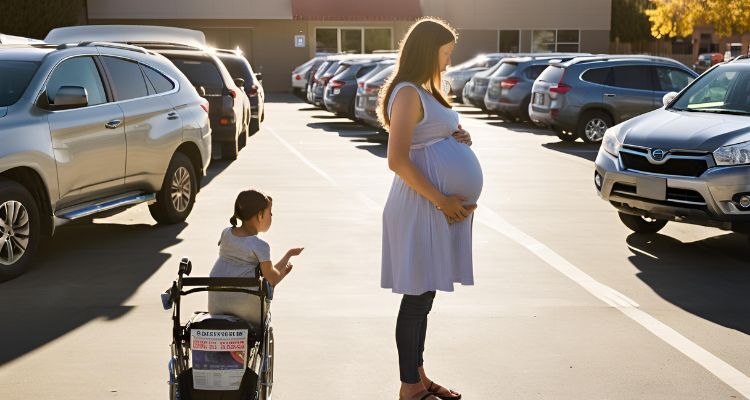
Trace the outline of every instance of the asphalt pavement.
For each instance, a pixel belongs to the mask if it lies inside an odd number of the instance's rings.
[[[216,257],[219,234],[228,224],[237,192],[254,186],[274,198],[274,223],[265,237],[275,261],[290,247],[306,247],[290,276],[278,287],[272,310],[277,349],[273,397],[278,400],[321,399],[395,399],[399,388],[394,329],[400,297],[380,288],[381,213],[393,175],[386,166],[386,144],[370,141],[376,132],[303,103],[290,95],[271,95],[266,106],[266,122],[233,164],[214,160],[192,213],[184,225],[157,227],[143,205],[114,216],[61,227],[53,240],[43,245],[38,265],[22,277],[0,285],[0,395],[1,399],[166,399],[171,315],[161,307],[159,294],[170,286],[182,256],[192,258],[195,276],[207,275]],[[633,235],[621,224],[614,209],[595,195],[592,164],[598,148],[580,143],[562,143],[547,130],[487,117],[471,108],[457,107],[483,169],[485,184],[474,224],[475,287],[457,286],[455,293],[438,293],[430,319],[425,368],[436,381],[463,393],[465,399],[736,399],[750,396],[750,251],[744,236],[712,229],[671,223],[659,235]],[[186,302],[185,309],[205,310],[205,297],[198,295]]]

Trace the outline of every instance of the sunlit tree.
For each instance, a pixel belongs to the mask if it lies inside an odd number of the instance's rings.
[[[651,33],[655,38],[682,36],[691,35],[695,26],[703,24],[712,25],[716,33],[722,36],[729,36],[734,33],[744,33],[750,31],[750,1],[746,0],[651,0],[653,7],[644,11],[649,18],[651,25]]]

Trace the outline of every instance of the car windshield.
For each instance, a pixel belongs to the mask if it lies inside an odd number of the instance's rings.
[[[511,75],[516,69],[518,65],[517,63],[513,63],[505,62],[500,65],[500,66],[492,75],[492,77],[503,77]]]
[[[750,115],[750,69],[748,65],[733,65],[729,64],[715,69],[703,76],[689,88],[672,104],[671,108],[678,111],[703,112],[742,115]]]
[[[10,106],[16,102],[21,97],[36,71],[39,65],[38,63],[26,61],[16,61],[0,60],[0,107]]]
[[[243,78],[246,82],[246,84],[253,84],[253,79],[250,71],[246,63],[239,59],[231,57],[220,57],[222,62],[229,72],[233,78]]]

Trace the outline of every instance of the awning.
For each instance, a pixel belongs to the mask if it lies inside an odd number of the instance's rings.
[[[364,20],[368,21],[391,20],[412,20],[423,16],[419,0],[386,0],[364,1],[338,0],[292,0],[292,12],[294,20],[334,20],[343,21]]]

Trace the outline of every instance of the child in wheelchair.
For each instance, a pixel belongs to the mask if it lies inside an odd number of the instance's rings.
[[[287,251],[280,261],[273,265],[270,258],[270,245],[256,235],[268,231],[272,222],[272,198],[256,190],[247,190],[240,193],[235,201],[234,214],[230,219],[231,226],[222,231],[219,242],[219,256],[210,273],[210,277],[233,277],[258,278],[260,273],[273,287],[277,286],[292,270],[291,258],[300,254],[304,248],[293,248]],[[231,314],[257,325],[261,320],[259,301],[258,297],[240,293],[208,292],[208,311],[212,314]]]

